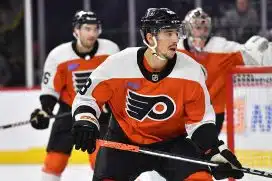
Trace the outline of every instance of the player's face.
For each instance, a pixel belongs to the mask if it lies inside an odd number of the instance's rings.
[[[210,25],[208,17],[207,19],[196,19],[192,25],[191,32],[191,36],[190,40],[193,47],[197,50],[202,50],[204,48],[205,44],[210,32]]]
[[[84,24],[80,27],[79,32],[80,36],[79,37],[82,44],[82,46],[86,47],[87,48],[91,48],[93,46],[99,35],[99,29],[98,25],[94,24]]]
[[[192,29],[192,33],[193,37],[191,41],[192,41],[192,44],[195,48],[200,50],[204,48],[206,41],[207,38],[209,34],[209,30],[208,27],[204,26],[197,26]]]
[[[179,32],[176,30],[178,29],[161,29],[157,36],[157,41],[158,45],[157,46],[157,50],[158,54],[160,54],[169,59],[173,58],[176,52],[177,48],[177,44],[179,40]]]
[[[207,37],[209,34],[209,27],[204,25],[205,26],[197,25],[193,27],[192,30],[192,35],[195,37]]]

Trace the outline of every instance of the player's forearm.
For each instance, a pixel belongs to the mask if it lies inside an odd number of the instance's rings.
[[[74,119],[77,120],[74,118],[78,118],[77,115],[81,114],[81,115],[85,114],[87,115],[91,114],[96,118],[98,119],[101,113],[100,109],[94,98],[87,96],[79,94],[77,94],[73,102],[72,107],[72,114]]]
[[[42,110],[43,110],[49,114],[52,114],[52,112],[56,104],[58,99],[55,97],[51,95],[45,94],[43,95],[40,96],[41,107],[42,105]]]
[[[72,108],[73,119],[76,121],[87,121],[91,122],[96,125],[97,129],[100,130],[100,125],[98,121],[98,119],[100,115],[101,112],[95,109],[96,106],[98,106],[96,103],[96,102],[91,103],[94,105],[90,105],[90,102],[85,102],[86,103],[88,104],[84,105],[84,102],[85,101],[80,101],[80,96],[77,96],[73,103]]]
[[[60,93],[55,89],[53,85],[49,84],[51,85],[48,84],[44,85],[46,84],[41,84],[41,95],[50,95],[54,97],[58,100],[60,96]]]
[[[58,100],[60,95],[58,94],[60,93],[56,92],[54,88],[47,84],[47,85],[42,84],[40,99],[41,105],[42,105],[42,109],[48,113],[48,114],[52,114],[52,112]]]
[[[205,152],[210,149],[215,147],[218,143],[219,142],[218,138],[215,124],[211,123],[207,123],[202,125],[195,130],[191,137],[192,141],[204,152]]]
[[[79,116],[77,115],[85,115],[83,114],[87,115],[91,115],[90,114],[94,116],[96,119],[97,117],[96,111],[91,107],[86,105],[82,105],[75,109],[74,113],[73,111],[73,116],[76,118]],[[74,119],[76,120],[78,119]]]

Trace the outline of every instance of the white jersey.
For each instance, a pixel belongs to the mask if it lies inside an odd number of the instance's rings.
[[[248,46],[249,43],[247,42],[246,44],[242,44],[232,41],[227,40],[226,38],[216,36],[212,36],[214,37],[211,37],[203,49],[203,52],[210,54],[223,54],[236,53],[240,53],[241,55],[241,57],[245,65],[258,65],[261,63],[257,60],[256,60],[254,56],[255,52],[259,47],[260,46],[255,46],[250,48],[249,50]],[[178,49],[182,50],[187,49],[189,48],[184,46],[184,41],[182,38],[178,43]]]
[[[190,56],[204,67],[207,71],[207,77],[206,84],[209,91],[214,108],[217,114],[224,113],[225,109],[226,99],[225,79],[227,74],[233,67],[241,65],[262,65],[263,63],[258,56],[257,50],[262,46],[263,39],[258,39],[258,43],[256,43],[255,39],[250,39],[245,45],[241,44],[231,41],[226,40],[225,38],[219,37],[211,37],[205,46],[202,52],[198,53],[192,52],[189,47],[187,39],[179,41],[178,46],[178,50]]]
[[[219,53],[225,53],[236,52],[241,50],[243,45],[233,41],[229,41],[222,37],[221,37],[214,36],[210,38],[208,42],[203,49],[204,52]],[[184,49],[186,48],[184,44],[184,39],[181,39],[178,43],[178,49]]]
[[[51,51],[48,56],[45,63],[44,68],[43,78],[42,85],[42,90],[41,95],[50,95],[62,100],[64,102],[69,105],[71,105],[74,97],[78,91],[85,83],[91,72],[96,68],[109,56],[119,51],[118,46],[113,42],[109,40],[103,39],[98,39],[97,44],[96,42],[93,49],[91,52],[84,54],[78,53],[75,47],[77,43],[71,42],[64,43],[58,46]]]
[[[76,119],[78,119],[85,114],[89,115],[92,113],[85,113],[86,109],[80,109],[88,106],[92,111],[93,116],[99,117],[101,105],[108,101],[115,119],[118,123],[126,135],[132,142],[140,144],[148,144],[179,136],[187,132],[189,136],[201,125],[208,123],[214,123],[215,118],[214,111],[210,102],[210,98],[205,83],[205,79],[203,71],[200,65],[185,54],[178,52],[173,60],[169,60],[163,71],[152,73],[148,71],[145,66],[146,61],[144,57],[145,48],[128,48],[110,57],[90,75],[89,81],[83,89],[78,93],[73,102],[72,111]]]

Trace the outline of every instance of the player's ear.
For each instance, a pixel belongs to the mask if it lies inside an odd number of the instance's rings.
[[[75,27],[73,30],[73,36],[76,38],[78,38],[79,32],[79,28]]]
[[[147,33],[146,36],[147,43],[151,46],[154,46],[154,41],[152,37],[154,36],[150,33]]]

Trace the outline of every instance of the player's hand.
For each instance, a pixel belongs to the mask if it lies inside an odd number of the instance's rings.
[[[265,38],[260,36],[254,35],[245,43],[241,51],[242,51],[244,61],[248,62],[247,63],[247,64],[254,65],[263,65],[265,64],[264,60],[265,61],[264,57],[269,47],[269,41]]]
[[[218,180],[219,180],[231,177],[237,179],[241,179],[244,175],[245,174],[241,171],[237,170],[234,169],[241,169],[242,167],[241,163],[240,163],[235,155],[228,149],[227,148],[223,141],[219,141],[218,146],[219,147],[210,150],[205,154],[206,158],[208,158],[210,161],[215,162],[220,164],[220,166],[216,167],[211,167],[212,173],[215,179]]]
[[[33,128],[41,130],[44,129],[48,128],[49,124],[49,114],[44,111],[40,109],[36,109],[31,115],[30,121],[31,125]]]
[[[87,150],[88,153],[90,154],[94,152],[96,148],[96,140],[99,136],[99,130],[98,126],[94,123],[90,121],[86,120],[77,120],[73,125],[72,131],[73,139],[73,144],[75,145],[75,149],[77,150],[81,150],[84,152]]]
[[[259,51],[259,52],[263,52],[268,48],[269,42],[266,38],[256,35],[253,36],[248,40],[247,41],[244,45],[246,49],[247,48],[248,50],[255,49]]]

